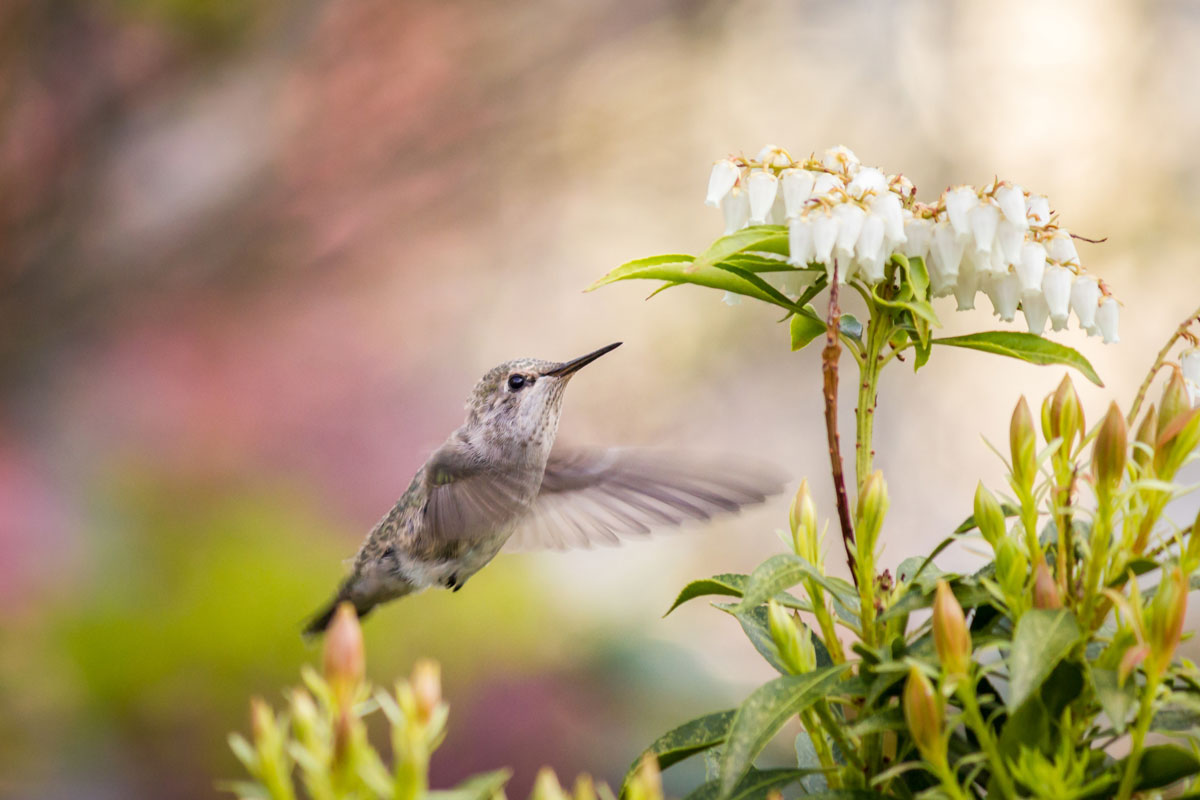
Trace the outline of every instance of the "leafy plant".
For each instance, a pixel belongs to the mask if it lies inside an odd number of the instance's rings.
[[[759,798],[793,783],[804,793],[832,797],[1129,797],[1200,777],[1200,674],[1194,664],[1175,657],[1200,556],[1200,539],[1164,516],[1169,502],[1187,490],[1176,479],[1200,442],[1200,411],[1192,408],[1200,362],[1194,348],[1182,354],[1183,369],[1168,360],[1179,340],[1196,344],[1190,316],[1162,350],[1126,415],[1113,403],[1100,423],[1088,429],[1070,377],[1040,404],[1041,437],[1026,399],[1019,399],[1010,424],[1007,497],[978,485],[971,516],[927,556],[906,559],[893,577],[875,561],[889,503],[884,475],[873,468],[873,424],[880,371],[911,349],[918,370],[938,345],[975,349],[1040,364],[1066,364],[1101,386],[1094,369],[1079,352],[1041,337],[1046,321],[1064,328],[1069,308],[1088,332],[1116,341],[1116,303],[1105,284],[1084,273],[1070,237],[1042,199],[1006,182],[950,190],[932,206],[917,203],[911,183],[861,165],[844,147],[799,162],[779,148],[716,163],[708,200],[724,210],[727,232],[700,256],[666,255],[633,261],[613,271],[593,287],[636,278],[665,281],[660,290],[690,283],[783,308],[794,351],[823,337],[822,382],[838,527],[853,583],[826,573],[824,534],[806,481],[791,506],[791,551],[771,557],[749,575],[723,574],[689,583],[671,608],[703,595],[727,598],[713,605],[736,619],[757,651],[781,676],[756,689],[738,708],[709,713],[662,736],[644,752],[665,767],[704,752],[717,768],[691,798]],[[1031,332],[991,331],[938,339],[934,297],[953,293],[966,309],[981,288],[991,297],[997,316],[1010,321],[1019,302]],[[853,506],[847,488],[837,427],[839,362],[844,348],[858,368]],[[933,561],[953,541],[981,536],[993,558],[973,575],[942,572]],[[754,762],[789,719],[801,723],[794,768],[758,770]],[[1141,410],[1153,378],[1163,366],[1175,366],[1157,407]],[[839,292],[847,287],[863,301],[865,323],[841,311]],[[828,313],[819,316],[811,301],[825,293]]]

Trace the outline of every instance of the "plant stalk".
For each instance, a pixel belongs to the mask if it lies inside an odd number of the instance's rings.
[[[835,260],[830,286],[825,347],[822,352],[823,390],[827,436],[831,466],[843,543],[850,572],[856,586],[858,582],[854,551],[854,533],[846,489],[837,423],[838,375],[838,362],[841,350],[839,335],[840,309],[838,305],[838,266]]]

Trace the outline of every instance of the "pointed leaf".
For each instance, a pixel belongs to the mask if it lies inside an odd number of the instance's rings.
[[[1200,772],[1200,759],[1193,753],[1171,744],[1163,744],[1145,748],[1137,768],[1138,775],[1137,790],[1153,789],[1165,786]],[[1123,759],[1119,765],[1125,765]]]
[[[784,255],[789,253],[788,232],[786,226],[776,225],[752,226],[722,237],[714,242],[707,250],[695,259],[695,269],[701,269],[711,266],[736,254],[749,250],[778,253]]]
[[[973,349],[1011,357],[1040,365],[1061,364],[1075,368],[1097,386],[1104,385],[1088,360],[1075,350],[1032,333],[1011,331],[986,331],[962,336],[933,339],[933,344]]]
[[[1073,613],[1066,609],[1052,610],[1032,610],[1025,613],[1018,621],[1014,632],[1009,659],[1011,690],[1008,707],[1015,709],[1040,688],[1060,661],[1067,656],[1079,639],[1080,633],[1078,624]]]
[[[747,610],[739,606],[727,604],[714,604],[719,609],[725,611],[737,619],[747,637],[758,653],[775,669],[782,675],[792,674],[792,670],[787,667],[770,632],[767,607],[761,604]],[[812,642],[816,655],[817,667],[824,667],[832,664],[832,660],[824,644],[819,637],[814,636]],[[794,600],[791,596],[782,594],[776,597],[776,601],[789,598]],[[804,610],[811,611],[810,604],[803,604]],[[790,604],[782,602],[786,607]]]
[[[731,271],[710,265],[696,267],[691,256],[666,255],[632,261],[614,269],[591,285],[584,291],[590,291],[621,280],[642,279],[660,280],[674,284],[687,283],[727,291],[774,304],[777,300],[769,293],[765,293],[752,283]],[[789,301],[788,310],[794,310]]]
[[[647,755],[655,755],[662,770],[691,756],[718,745],[725,741],[735,710],[726,710],[708,714],[690,721],[662,735],[635,759],[627,771],[622,788],[623,796],[630,781],[639,768],[643,758]]]
[[[742,574],[724,573],[705,579],[693,580],[683,588],[664,616],[668,615],[682,604],[697,597],[715,595],[741,597],[747,576]]]
[[[847,606],[853,605],[857,597],[850,589],[849,584],[841,584],[824,575],[805,560],[791,553],[781,553],[767,559],[754,570],[748,578],[744,587],[743,599],[739,605],[743,608],[751,608],[767,601],[786,589],[796,585],[806,579],[811,579],[828,591],[837,599]]]
[[[790,323],[791,351],[797,351],[802,349],[825,332],[827,326],[814,313],[810,314],[793,314]],[[805,309],[812,310],[811,304]]]
[[[1116,733],[1121,734],[1125,731],[1129,717],[1137,701],[1135,680],[1126,680],[1123,687],[1119,685],[1117,670],[1097,668],[1094,664],[1090,666],[1093,685],[1096,689],[1096,695],[1105,714],[1109,719]]]
[[[778,769],[758,770],[752,769],[743,777],[725,798],[725,800],[764,800],[770,792],[786,786],[812,773],[812,770],[800,769]],[[720,795],[720,782],[715,780],[704,784],[688,795],[684,800],[717,800]]]
[[[511,770],[505,769],[500,769],[470,777],[451,789],[430,791],[426,795],[429,800],[490,800],[500,792],[511,776]]]
[[[837,665],[802,675],[784,676],[771,681],[755,690],[737,710],[731,724],[721,758],[720,797],[728,797],[762,750],[789,719],[826,695],[839,682],[848,665]]]

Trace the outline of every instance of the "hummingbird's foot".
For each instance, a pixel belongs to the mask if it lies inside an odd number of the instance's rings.
[[[465,580],[460,582],[458,579],[457,572],[447,577],[444,583],[445,587],[455,592],[462,588],[465,584]]]

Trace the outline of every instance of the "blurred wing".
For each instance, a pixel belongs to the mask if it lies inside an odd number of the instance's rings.
[[[653,528],[675,526],[690,520],[707,520],[717,514],[737,512],[743,506],[759,503],[783,489],[783,477],[771,468],[736,460],[707,458],[640,450],[559,448],[551,454],[541,487],[529,517],[521,523],[507,544],[508,549],[524,550],[544,548],[561,549],[619,544],[622,539],[648,535]]]
[[[516,470],[497,470],[448,443],[434,454],[425,468],[428,498],[424,511],[424,532],[435,542],[485,537],[524,513],[536,478]]]

